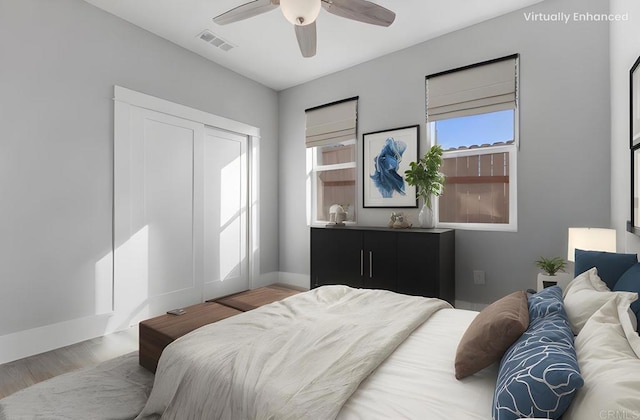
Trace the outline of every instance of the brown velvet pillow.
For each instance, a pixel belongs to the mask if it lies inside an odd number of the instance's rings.
[[[500,360],[505,352],[526,330],[529,324],[529,317],[527,296],[524,291],[518,291],[504,297],[485,308],[476,317],[465,332],[457,348],[455,363],[455,375],[457,379],[462,379],[483,369]]]

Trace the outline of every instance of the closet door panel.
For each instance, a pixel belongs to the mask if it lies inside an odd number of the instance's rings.
[[[130,323],[156,315],[172,308],[185,306],[202,301],[202,280],[195,275],[194,258],[194,225],[193,199],[194,147],[203,141],[204,125],[142,108],[123,105],[118,114],[128,112],[129,124],[123,125],[115,143],[114,170],[114,295],[115,308],[119,313],[128,314]]]
[[[247,137],[207,127],[203,149],[203,190],[204,250],[203,254],[205,295],[209,299],[249,289],[247,238],[247,223],[248,219],[247,206],[248,199],[247,180]]]
[[[154,280],[149,284],[149,291],[152,296],[194,287],[192,217],[193,187],[192,182],[194,129],[187,127],[167,124],[147,117],[144,121],[144,143],[143,188],[144,223],[148,226],[149,242],[149,277]]]

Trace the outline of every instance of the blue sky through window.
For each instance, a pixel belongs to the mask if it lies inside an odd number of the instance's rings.
[[[466,146],[488,144],[513,140],[514,136],[514,109],[489,113],[448,119],[435,122],[437,134],[437,143],[441,145],[444,150]]]

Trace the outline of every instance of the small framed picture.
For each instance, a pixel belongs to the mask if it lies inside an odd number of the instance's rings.
[[[640,144],[640,56],[634,64],[630,71],[630,145],[632,149]]]
[[[640,137],[640,56],[630,70],[630,136],[631,162],[631,215],[630,220],[627,224],[628,231],[640,236]]]
[[[376,207],[383,208],[417,208],[416,188],[407,184],[405,177],[405,172],[409,167],[409,162],[418,161],[419,125],[405,127],[363,134],[363,207],[368,208]]]
[[[636,235],[640,235],[640,210],[639,206],[640,188],[640,147],[637,147],[631,151],[631,190],[632,194],[631,199],[631,229],[627,229]]]

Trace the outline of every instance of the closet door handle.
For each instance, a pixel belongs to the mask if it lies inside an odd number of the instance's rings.
[[[364,258],[363,254],[364,252],[365,251],[361,250],[360,255],[361,259],[360,270],[360,276],[363,276],[363,269],[364,263],[363,258]]]
[[[373,277],[372,272],[372,251],[369,251],[369,273],[371,279]]]

